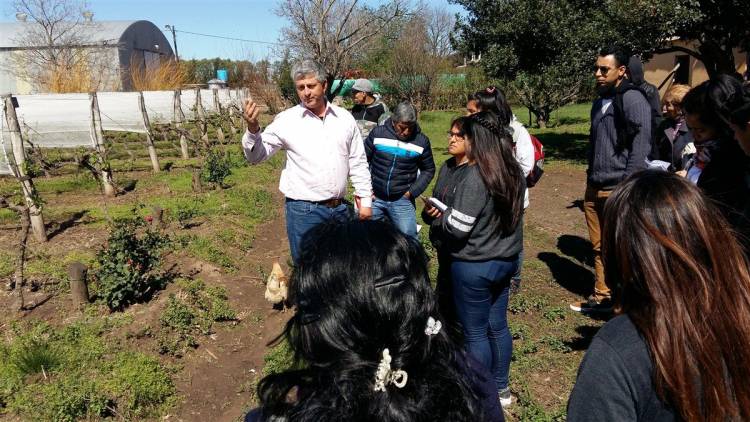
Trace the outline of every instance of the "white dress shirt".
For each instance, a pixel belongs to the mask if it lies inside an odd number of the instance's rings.
[[[271,124],[261,133],[254,134],[247,131],[241,140],[245,156],[249,164],[257,164],[267,159],[280,149],[286,150],[287,158],[285,167],[281,175],[279,189],[288,198],[297,200],[320,201],[344,197],[347,191],[347,175],[351,178],[355,196],[360,198],[362,207],[371,207],[372,199],[371,177],[366,158],[363,142],[356,122],[350,113],[343,108],[328,103],[322,119],[301,104],[279,113]]]
[[[535,163],[534,156],[534,149],[529,132],[526,129],[520,121],[519,122],[514,114],[510,123],[510,126],[513,130],[513,140],[515,144],[515,156],[521,167],[524,177],[528,176],[533,168]],[[528,207],[529,203],[529,189],[526,187],[524,197],[524,209]]]

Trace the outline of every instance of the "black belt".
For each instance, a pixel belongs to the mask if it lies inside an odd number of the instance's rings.
[[[318,205],[324,206],[328,208],[335,208],[345,203],[344,199],[340,198],[334,198],[326,200],[318,201],[314,201],[296,200],[288,198],[287,197],[287,201],[300,201],[312,203]]]

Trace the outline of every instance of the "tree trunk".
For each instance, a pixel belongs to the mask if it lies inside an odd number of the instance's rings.
[[[697,48],[702,56],[702,60],[710,79],[712,79],[721,74],[726,74],[733,75],[737,73],[734,58],[733,49],[729,46],[722,45],[718,42],[710,41],[705,41]]]
[[[12,96],[9,94],[3,96],[4,107],[8,128],[11,134],[12,154],[9,164],[14,175],[20,182],[25,200],[26,205],[29,211],[32,229],[35,237],[39,242],[47,242],[47,237],[46,230],[42,213],[42,206],[40,198],[33,183],[33,179],[27,175],[24,164],[26,160],[20,128],[13,102]]]
[[[99,164],[99,175],[101,180],[103,192],[105,196],[112,197],[116,195],[116,190],[113,182],[112,173],[106,155],[106,151],[104,141],[103,130],[97,96],[96,92],[89,93],[91,114],[91,137],[94,148],[97,153]]]
[[[530,108],[528,109],[534,114],[537,126],[540,128],[546,128],[549,121],[551,111],[549,107],[545,106],[540,107],[536,107]]]
[[[139,104],[143,119],[144,126],[146,133],[146,139],[147,147],[153,170],[156,173],[160,172],[160,167],[154,143],[148,115],[146,110],[144,98],[142,92],[139,92]]]

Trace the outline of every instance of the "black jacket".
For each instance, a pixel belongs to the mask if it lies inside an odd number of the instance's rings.
[[[662,116],[661,109],[660,94],[657,87],[645,80],[643,68],[640,59],[636,56],[632,56],[629,61],[628,66],[628,70],[630,82],[640,90],[641,90],[649,103],[652,111],[652,128],[654,129],[660,125],[663,118]]]
[[[693,137],[685,122],[683,122],[678,129],[675,137],[673,141],[668,138],[667,131],[674,128],[677,123],[671,119],[665,119],[660,126],[656,129],[654,142],[651,153],[648,157],[652,160],[659,160],[671,163],[670,171],[679,171],[685,169],[686,160],[690,157],[684,157],[682,153],[684,149],[688,144],[693,142]]]
[[[366,120],[377,124],[380,123],[381,116],[389,111],[387,107],[383,102],[376,101],[369,105],[365,105],[357,104],[352,108],[351,113],[356,120]]]
[[[750,233],[750,215],[747,214],[750,209],[750,194],[748,157],[744,154],[737,142],[730,138],[722,140],[717,149],[712,153],[711,160],[702,171],[698,179],[697,185],[707,197],[713,200],[737,233],[743,237],[742,241],[747,251],[748,237]]]
[[[390,118],[381,125],[373,128],[365,140],[365,149],[372,179],[373,192],[376,198],[388,201],[394,201],[400,199],[407,191],[411,193],[412,198],[416,198],[425,190],[435,174],[435,168],[429,139],[422,133],[418,125],[410,138],[406,140],[399,140]]]
[[[498,228],[498,218],[494,210],[494,202],[481,177],[478,165],[456,165],[456,158],[450,158],[442,166],[433,190],[432,196],[444,203],[448,207],[439,218],[433,218],[423,211],[422,216],[425,222],[430,224],[430,240],[440,254],[450,255],[454,259],[469,261],[483,261],[515,257],[522,249],[523,237],[523,223],[518,223],[513,232],[504,236]],[[515,199],[522,202],[525,189],[519,189],[519,197]],[[525,188],[525,178],[521,182]]]

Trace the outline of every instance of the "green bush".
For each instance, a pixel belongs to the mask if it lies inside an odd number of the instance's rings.
[[[169,243],[169,239],[163,235],[148,229],[141,235],[137,230],[145,224],[144,220],[136,217],[115,220],[106,246],[96,254],[99,267],[95,274],[99,296],[104,300],[111,310],[121,310],[133,303],[148,299],[153,292],[162,286],[163,280],[153,273],[160,263],[161,250]]]
[[[214,148],[208,151],[204,163],[201,174],[201,179],[206,182],[223,187],[225,179],[232,173],[231,168],[232,166],[231,159],[221,152]]]

